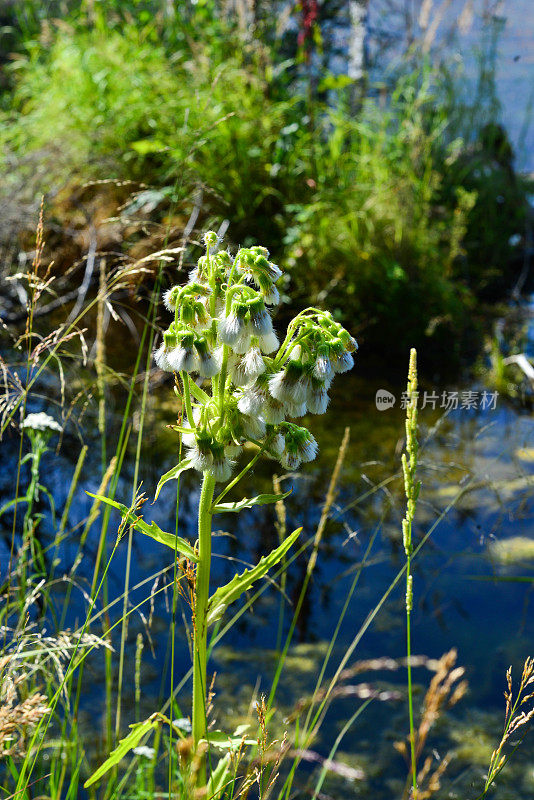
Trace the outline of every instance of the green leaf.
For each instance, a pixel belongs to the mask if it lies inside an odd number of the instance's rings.
[[[199,386],[192,380],[188,383],[190,383],[190,389],[191,393],[196,400],[203,404],[207,402],[210,398],[208,394]]]
[[[166,145],[162,142],[158,140],[147,139],[143,139],[131,143],[130,147],[138,153],[138,154],[142,156],[162,151],[166,149]]]
[[[213,506],[212,513],[238,512],[244,509],[258,505],[262,505],[276,502],[282,500],[288,496],[291,492],[291,490],[281,494],[262,494],[252,498],[244,498],[244,500],[227,503],[221,503]]]
[[[258,580],[264,576],[270,568],[276,565],[284,556],[296,540],[302,531],[302,526],[290,534],[281,545],[272,551],[269,555],[262,557],[256,566],[236,576],[226,585],[217,589],[210,599],[208,605],[208,623],[213,622],[219,618],[230,604],[236,600]]]
[[[11,507],[18,503],[24,502],[27,503],[29,502],[27,495],[23,497],[19,497],[11,500],[7,502],[1,507],[0,512],[0,517],[5,512]]]
[[[153,731],[158,724],[158,720],[150,718],[143,722],[137,723],[131,726],[132,730],[125,738],[120,741],[117,747],[113,750],[108,758],[85,782],[84,788],[87,788],[96,782],[107,772],[113,767],[117,765],[127,753],[137,746],[143,737],[149,732]]]
[[[329,72],[321,81],[318,87],[320,91],[333,90],[340,90],[354,83],[354,80],[345,74],[335,75]]]
[[[256,739],[248,738],[244,735],[250,727],[247,723],[237,727],[232,736],[225,734],[221,731],[214,731],[209,733],[209,744],[224,750],[225,749],[230,750],[219,761],[216,767],[211,773],[207,786],[206,797],[210,800],[221,800],[226,797],[225,789],[233,784],[235,780],[235,763],[232,756],[232,751],[236,751],[240,749],[242,745],[257,746],[258,742]]]
[[[193,431],[190,427],[181,426],[176,424],[172,424],[167,427],[169,427],[175,432],[182,434],[190,435]]]
[[[167,546],[176,552],[192,561],[197,562],[198,558],[192,546],[183,538],[164,531],[154,522],[148,523],[140,517],[136,515],[125,505],[107,497],[86,492],[88,495],[117,509],[125,520],[136,529],[149,536],[158,542]]]
[[[53,522],[54,526],[56,523],[56,509],[54,499],[52,495],[46,487],[38,483],[38,488],[46,495],[49,501],[52,514]]]
[[[234,771],[234,764],[230,753],[226,753],[219,761],[216,768],[211,773],[207,786],[207,793],[206,795],[209,800],[215,800],[220,797],[222,792],[225,787],[227,780]]]
[[[155,496],[155,501],[158,497],[162,487],[166,483],[170,480],[177,479],[181,473],[191,468],[191,459],[185,459],[162,476],[158,483]]]
[[[254,746],[258,744],[257,739],[248,738],[244,735],[244,731],[238,729],[233,735],[231,735],[219,730],[209,731],[208,736],[208,740],[201,740],[203,741],[207,741],[210,746],[214,746],[223,749],[227,749],[231,750],[240,747],[242,744],[247,745]],[[248,728],[248,726],[239,726],[241,727]]]

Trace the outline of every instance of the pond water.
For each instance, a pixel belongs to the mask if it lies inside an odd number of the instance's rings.
[[[473,99],[479,72],[479,59],[484,52],[487,57],[491,50],[491,35],[496,35],[495,62],[495,82],[496,96],[501,108],[501,120],[506,128],[515,151],[517,170],[534,172],[534,126],[532,116],[534,100],[534,5],[531,0],[448,0],[444,2],[406,2],[392,3],[387,0],[372,0],[369,4],[369,47],[372,53],[386,49],[386,65],[395,57],[395,52],[404,53],[408,32],[412,26],[417,34],[420,8],[427,9],[430,30],[434,21],[440,21],[436,28],[435,49],[457,58],[464,66],[464,87],[466,100]],[[379,59],[379,69],[383,69],[384,61]],[[491,68],[491,61],[486,60],[486,66]]]
[[[452,710],[443,714],[428,740],[427,751],[441,758],[452,751],[446,797],[474,798],[480,793],[491,750],[500,738],[506,670],[511,663],[517,679],[526,656],[534,654],[534,618],[531,597],[534,582],[534,418],[529,410],[510,402],[482,379],[468,385],[423,385],[420,411],[421,489],[414,534],[417,543],[433,529],[414,562],[413,652],[435,659],[455,647],[469,683],[469,693]],[[356,574],[361,572],[340,629],[326,673],[330,677],[361,630],[366,629],[346,664],[349,668],[362,659],[402,658],[405,651],[404,580],[395,585],[369,624],[369,617],[405,564],[400,533],[404,504],[399,473],[404,424],[400,386],[389,384],[387,375],[363,380],[355,373],[337,379],[328,415],[306,419],[320,445],[319,458],[295,476],[280,476],[284,489],[293,489],[285,504],[288,531],[303,525],[303,542],[314,534],[345,427],[350,427],[350,440],[334,503],[276,699],[272,735],[280,735],[298,700],[312,693],[327,647]],[[333,701],[313,750],[325,758],[340,729],[362,702],[360,681],[394,694],[394,699],[375,699],[348,730],[336,754],[339,761],[363,771],[364,779],[352,780],[330,774],[324,785],[325,796],[390,798],[401,794],[406,768],[392,744],[407,732],[405,672],[381,669],[345,679],[346,694]],[[209,671],[217,673],[215,685],[218,726],[227,727],[247,716],[252,698],[269,690],[277,662],[277,648],[287,631],[306,569],[306,553],[290,568],[285,597],[271,584],[215,648]],[[134,535],[130,603],[146,602],[130,619],[125,675],[133,675],[136,634],[144,634],[142,715],[159,708],[170,686],[169,637],[171,591],[157,592],[165,582],[169,586],[170,572],[155,585],[155,575],[170,562],[168,550],[138,534]],[[237,565],[254,563],[278,541],[272,507],[215,518],[213,585],[228,581]],[[141,481],[150,499],[160,475],[176,462],[176,437],[166,426],[175,420],[176,408],[171,386],[152,386],[142,437]],[[69,427],[58,454],[44,455],[42,477],[62,509],[81,444],[73,425]],[[73,528],[85,519],[92,505],[84,490],[96,492],[100,481],[100,450],[90,437],[96,423],[89,414],[84,421],[84,439],[91,445],[68,521]],[[500,783],[499,799],[534,796],[534,738],[527,739]],[[90,663],[80,722],[92,732],[98,761],[98,734],[103,727],[104,676],[100,659]],[[179,524],[182,534],[194,539],[198,486],[191,472],[182,480]],[[144,506],[145,518],[173,531],[175,487],[167,483],[157,503]],[[234,499],[271,490],[273,462],[264,462],[235,489]],[[5,439],[0,484],[2,502],[13,496],[12,466],[19,443],[15,437]],[[109,600],[122,596],[128,544],[122,540],[110,568]],[[135,440],[140,418],[132,417],[133,431],[116,498],[130,504]],[[91,578],[98,541],[98,524],[91,529],[77,577],[83,588]],[[179,625],[175,673],[180,680],[190,667],[187,634]],[[70,569],[79,544],[79,529],[62,545],[56,576]],[[83,595],[76,587],[71,594],[66,624],[72,628],[85,617]],[[116,406],[108,421],[108,449],[116,440],[123,399],[117,392],[110,399]],[[433,673],[425,668],[414,670],[417,710]],[[128,680],[123,705],[124,723],[134,721],[133,688]],[[392,408],[377,410],[376,391],[384,389],[396,397]],[[8,534],[7,515],[3,521],[2,579],[6,574]],[[317,776],[315,763],[302,766],[299,786]],[[524,335],[532,351],[534,323],[527,318]],[[109,553],[119,520],[112,515],[107,544]],[[51,535],[51,520],[46,516],[41,530],[44,544]],[[187,690],[179,696],[184,716],[188,714]],[[443,398],[454,407],[454,392],[458,393],[458,408],[441,409]],[[66,586],[58,586],[57,601],[61,604]],[[119,619],[122,601],[111,610]]]

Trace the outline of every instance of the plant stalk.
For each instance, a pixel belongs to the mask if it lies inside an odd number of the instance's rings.
[[[417,786],[417,754],[415,740],[416,736],[414,723],[412,678],[411,665],[411,614],[413,606],[413,580],[411,570],[411,563],[413,551],[412,534],[412,528],[420,485],[416,479],[416,473],[418,461],[417,418],[417,355],[414,348],[410,353],[410,361],[408,374],[406,416],[406,451],[402,457],[402,464],[406,499],[407,503],[405,516],[402,523],[403,542],[406,558],[406,635],[409,729],[411,773],[412,792],[411,796],[412,800],[417,800],[418,791]]]
[[[412,790],[413,800],[417,799],[417,761],[415,745],[415,733],[413,703],[412,673],[411,668],[411,606],[410,597],[412,590],[411,561],[411,551],[407,558],[406,574],[407,584],[406,623],[407,670],[408,698],[409,722],[410,754],[411,768]]]
[[[211,560],[211,538],[212,514],[211,510],[215,485],[215,479],[210,473],[204,472],[198,515],[198,560],[196,572],[195,598],[193,628],[194,632],[193,647],[193,698],[192,729],[195,751],[198,752],[199,742],[207,737],[206,700],[207,646],[207,617]],[[205,758],[201,757],[197,775],[197,788],[203,788],[206,783],[206,769]]]

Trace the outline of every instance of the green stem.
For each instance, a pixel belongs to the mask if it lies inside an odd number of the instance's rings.
[[[297,345],[302,341],[308,336],[308,332],[303,333],[305,334],[300,335],[295,339],[290,340],[290,341],[282,355],[278,355],[274,363],[278,366],[282,366],[285,361],[290,358],[291,354]]]
[[[223,345],[223,356],[219,381],[218,391],[219,395],[219,415],[221,419],[221,425],[224,420],[224,409],[225,389],[227,369],[229,353],[229,348],[227,345]]]
[[[297,328],[301,318],[305,315],[311,312],[321,313],[319,310],[312,307],[309,307],[298,313],[290,323],[287,330],[287,334],[282,344],[279,349],[275,359],[274,360],[274,366],[277,366],[281,361],[287,349],[291,343],[292,336]]]
[[[413,791],[411,796],[413,800],[417,800],[417,757],[415,741],[411,663],[411,614],[413,603],[413,591],[411,569],[411,563],[413,551],[412,538],[412,527],[420,486],[416,479],[418,449],[417,434],[417,357],[416,350],[412,348],[410,355],[407,390],[410,401],[407,406],[406,415],[406,451],[402,456],[402,462],[405,492],[407,502],[406,513],[402,523],[403,542],[406,558],[406,627],[407,669],[411,767],[412,787]]]
[[[32,440],[31,477],[26,497],[28,499],[26,511],[23,522],[23,543],[21,553],[21,589],[22,597],[25,597],[26,591],[28,565],[30,561],[28,551],[31,550],[31,559],[34,563],[35,568],[35,548],[37,545],[34,539],[37,523],[33,527],[33,510],[34,502],[39,499],[39,469],[41,457],[46,448],[39,434]]]
[[[176,614],[178,595],[178,573],[177,569],[178,559],[178,553],[175,548],[173,563],[173,585],[172,608],[171,643],[170,665],[171,679],[170,697],[171,699],[170,707],[172,712],[173,705],[172,700],[174,693],[175,640],[176,622]],[[168,772],[168,796],[169,800],[172,798],[173,751],[173,726],[169,725],[169,749]],[[176,545],[178,541],[179,523],[180,490],[180,476],[178,476],[177,485],[176,502],[175,525]],[[178,464],[182,459],[182,443],[180,438],[178,453]]]
[[[407,604],[406,613],[406,633],[407,655],[407,671],[408,693],[410,740],[411,768],[412,776],[413,798],[416,799],[417,795],[417,771],[415,745],[415,735],[413,705],[412,676],[411,665],[411,610]],[[406,575],[407,590],[410,583],[411,571],[411,553],[407,556]]]
[[[128,532],[128,538],[124,586],[125,586],[123,605],[123,623],[121,627],[121,635],[117,689],[115,728],[115,742],[119,742],[120,732],[122,707],[121,705],[126,641],[128,633],[128,620],[127,611],[129,600],[129,595],[131,564],[133,544],[133,534],[134,530],[131,526]],[[149,339],[150,343],[146,356],[146,366],[141,403],[140,422],[137,438],[132,487],[132,504],[134,504],[138,487],[138,481],[141,462],[141,449],[148,396],[150,369],[150,363],[152,356],[152,346],[154,335],[152,331]],[[155,303],[151,314],[155,321],[156,309]],[[111,673],[111,661],[110,654],[106,652]]]
[[[232,284],[236,268],[236,259],[234,259],[228,278],[227,284],[225,306],[225,315],[228,316],[230,312],[231,306],[232,297],[235,292],[235,286],[232,290]],[[236,286],[242,285],[239,280]],[[243,278],[240,279],[243,280]]]
[[[181,372],[181,374],[184,390],[184,402],[186,410],[187,419],[190,427],[192,430],[195,426],[192,407],[191,402],[191,397],[189,379],[189,375],[185,372]]]
[[[207,739],[206,701],[207,634],[207,610],[209,595],[209,585],[211,561],[211,544],[212,506],[215,483],[214,477],[210,473],[204,472],[198,515],[198,559],[196,577],[194,616],[193,663],[193,699],[192,728],[195,751],[198,747],[200,740]],[[200,764],[197,776],[197,788],[203,788],[206,783],[206,772],[205,759],[203,758]]]
[[[41,717],[34,730],[28,748],[30,755],[23,762],[14,795],[19,796],[27,790],[30,779],[40,754],[42,746],[45,741],[48,728],[53,718],[56,705],[67,682],[71,679],[72,675],[88,654],[92,648],[84,652],[79,660],[75,662],[78,651],[82,645],[83,638],[90,621],[91,614],[95,606],[98,595],[107,576],[108,570],[119,542],[117,538],[105,568],[99,586],[91,597],[88,611],[79,636],[60,684],[56,691],[48,703],[49,707],[49,712]]]

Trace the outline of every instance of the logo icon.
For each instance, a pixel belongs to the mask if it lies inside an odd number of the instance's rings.
[[[375,400],[376,408],[381,411],[389,409],[393,407],[396,399],[394,395],[386,390],[382,389],[378,389],[376,393]]]

